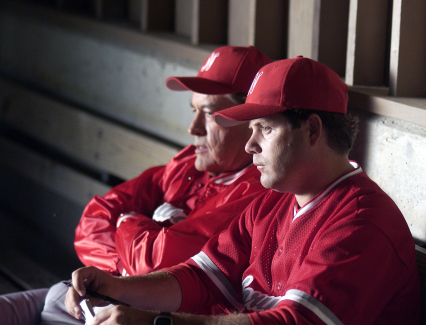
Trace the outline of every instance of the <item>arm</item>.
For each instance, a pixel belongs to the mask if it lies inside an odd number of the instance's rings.
[[[65,305],[70,314],[79,319],[81,318],[81,310],[79,304],[80,299],[86,294],[86,287],[98,292],[131,304],[134,308],[119,306],[103,310],[96,315],[94,324],[100,324],[108,320],[114,320],[118,324],[152,324],[154,319],[158,312],[149,312],[141,310],[177,310],[181,300],[181,292],[179,284],[175,277],[166,272],[159,272],[137,277],[114,277],[92,267],[78,269],[73,273],[72,278],[74,288],[70,288],[67,294]],[[173,314],[172,318],[175,324],[229,324],[240,325],[251,324],[249,318],[245,315],[237,315],[214,317],[190,315],[191,314]]]
[[[123,307],[116,307],[102,311],[102,314],[97,314],[97,318],[93,325],[102,324],[107,321],[112,321],[113,324],[138,325],[152,325],[156,316],[158,315],[158,312],[149,312]],[[203,324],[208,325],[251,325],[249,317],[244,314],[220,316],[201,316],[190,314],[173,313],[171,316],[174,325],[199,325]]]
[[[219,192],[212,196],[201,197],[200,201],[188,215],[186,219],[169,227],[164,228],[149,218],[142,216],[132,216],[121,223],[116,236],[116,248],[125,269],[132,275],[143,274],[174,265],[182,262],[199,252],[203,246],[210,238],[226,229],[229,225],[260,193],[265,191],[259,181],[258,175],[248,171],[247,175],[233,184],[221,187]]]
[[[69,312],[77,318],[81,318],[81,309],[79,305],[80,299],[86,295],[86,287],[96,292],[126,303],[137,309],[174,311],[178,309],[181,301],[181,292],[179,284],[175,277],[166,272],[157,272],[142,276],[126,277],[113,276],[93,267],[84,267],[73,272],[72,277],[72,286],[68,291],[65,304]],[[91,297],[95,305],[101,301]]]
[[[121,213],[128,213],[132,211],[136,211],[143,214],[151,215],[158,203],[162,198],[162,193],[160,181],[164,167],[154,167],[146,171],[136,178],[118,185],[102,197],[97,196],[90,200],[83,212],[81,219],[75,231],[75,241],[74,243],[77,254],[83,264],[90,266],[95,266],[107,272],[114,274],[118,273],[117,266],[120,260],[115,247],[115,240],[117,219]]]

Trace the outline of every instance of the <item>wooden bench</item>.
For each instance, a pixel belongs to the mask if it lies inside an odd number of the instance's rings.
[[[1,219],[6,226],[0,233],[2,248],[0,274],[19,274],[17,281],[23,280],[25,289],[46,285],[66,275],[79,263],[73,248],[74,229],[78,222],[83,208],[94,195],[103,195],[113,186],[125,180],[131,179],[150,167],[167,163],[181,148],[156,137],[92,113],[87,109],[70,104],[4,79],[0,79],[0,209],[3,213]],[[46,276],[48,283],[38,281],[31,272],[22,272],[23,266],[14,260],[26,261],[27,258],[38,261],[41,266],[40,277]],[[54,263],[64,265],[56,270]],[[52,274],[47,275],[46,270],[51,270]],[[36,265],[31,265],[31,269],[37,269]]]

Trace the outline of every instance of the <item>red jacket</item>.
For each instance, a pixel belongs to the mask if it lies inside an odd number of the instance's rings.
[[[179,153],[165,166],[154,167],[144,172],[136,178],[118,185],[102,197],[96,196],[88,203],[75,232],[75,249],[83,264],[97,267],[112,274],[127,274],[132,275],[143,274],[182,262],[199,252],[209,238],[227,228],[231,221],[256,197],[265,190],[259,180],[260,175],[255,166],[252,165],[236,173],[227,173],[211,178],[208,173],[197,171],[194,166],[195,156],[193,146],[188,146]],[[164,202],[169,202],[172,209],[181,211],[180,215],[187,216],[184,220],[174,224],[167,220],[163,222],[156,222],[152,218],[157,207],[162,206]],[[119,218],[121,214],[127,215],[123,218]]]

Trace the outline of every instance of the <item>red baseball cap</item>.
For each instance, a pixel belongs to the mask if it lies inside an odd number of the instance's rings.
[[[251,46],[245,47],[223,46],[212,52],[200,69],[196,77],[170,77],[166,79],[166,85],[169,89],[178,91],[187,90],[191,90],[198,93],[216,95],[230,94],[240,92],[247,94],[253,79],[259,69],[273,61],[257,49]]]
[[[214,114],[215,122],[222,126],[233,126],[251,120],[279,113],[291,108],[308,109],[327,112],[332,112],[345,114],[347,110],[347,95],[348,87],[333,70],[318,62],[301,56],[292,59],[288,59],[274,62],[260,68],[253,81],[245,104],[232,107],[218,112]]]

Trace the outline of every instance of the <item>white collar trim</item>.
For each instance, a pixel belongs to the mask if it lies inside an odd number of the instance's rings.
[[[241,170],[237,172],[215,180],[214,183],[217,184],[229,185],[236,181],[249,167],[253,166],[253,163],[250,164]]]
[[[344,175],[339,178],[321,193],[315,197],[312,201],[309,202],[302,208],[297,212],[296,211],[296,203],[294,206],[294,216],[293,221],[300,216],[309,211],[319,203],[322,199],[325,196],[337,185],[344,180],[350,177],[358,174],[362,172],[362,168],[356,162],[352,161],[350,161],[351,165],[356,169]]]

